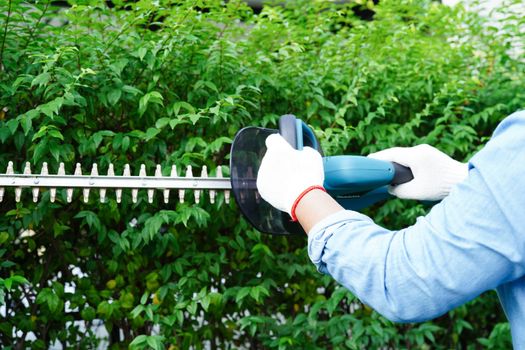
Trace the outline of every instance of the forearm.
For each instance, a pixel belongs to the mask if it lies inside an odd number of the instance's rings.
[[[397,291],[389,294],[386,278],[386,274],[389,270],[387,263],[389,255],[390,246],[395,233],[380,227],[367,217],[356,212],[346,211],[332,197],[322,190],[313,190],[306,194],[298,204],[295,212],[298,220],[307,234],[313,234],[309,239],[309,256],[321,272],[329,274],[359,297],[363,301],[390,319],[398,321],[412,320],[422,314],[429,315],[428,308],[423,312],[411,308],[414,297],[410,298],[398,297]],[[395,278],[412,278],[398,273],[392,272]],[[406,307],[401,306],[402,300],[411,300]],[[420,302],[419,304],[427,307],[428,302]]]
[[[313,227],[309,235],[308,251],[311,259],[321,272],[328,274],[351,291],[362,301],[392,321],[401,322],[416,322],[439,316],[448,310],[466,301],[481,292],[474,288],[474,294],[460,267],[455,265],[453,258],[446,258],[451,252],[450,246],[443,251],[442,246],[436,246],[426,224],[422,224],[400,231],[391,231],[377,225],[369,218],[356,212],[345,211],[334,214],[318,224],[322,226],[332,219],[336,223],[323,227]],[[474,262],[463,261],[470,268],[475,268]],[[455,255],[461,254],[458,247]],[[461,272],[455,275],[454,270]]]
[[[395,321],[419,321],[435,317],[473,298],[481,293],[525,274],[525,258],[521,248],[525,242],[525,238],[516,235],[495,201],[490,200],[489,193],[481,176],[474,168],[472,177],[442,202],[434,207],[429,215],[419,218],[415,225],[399,231],[391,231],[377,225],[368,217],[353,211],[335,211],[330,215],[321,219],[313,227],[309,227],[308,252],[311,259],[321,272],[328,273],[362,300],[385,316]],[[310,213],[322,213],[324,203],[320,206],[311,201]]]
[[[295,213],[299,222],[307,234],[319,222],[331,215],[340,211],[344,210],[344,208],[325,192],[321,190],[313,190],[305,195],[298,204]]]

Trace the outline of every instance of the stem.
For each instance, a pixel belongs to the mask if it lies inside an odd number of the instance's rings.
[[[51,0],[48,0],[48,1],[45,6],[43,11],[42,12],[35,25],[30,32],[29,35],[28,39],[26,41],[22,50],[25,50],[29,45],[31,43],[35,33],[42,19],[45,15],[51,2]]]
[[[106,54],[116,40],[130,28],[137,22],[138,22],[140,18],[135,18],[131,23],[126,26],[126,25],[123,26],[120,31],[108,44],[105,49],[102,53],[102,55]]]
[[[3,38],[2,43],[2,45],[0,49],[0,71],[3,70],[3,56],[5,45],[6,38],[7,34],[7,30],[11,14],[12,6],[12,0],[9,0],[8,11],[7,17],[5,25]]]
[[[195,0],[193,4],[190,8],[185,14],[179,23],[178,24],[168,28],[172,30],[177,27],[181,27],[184,23],[189,15],[191,11],[196,4]],[[137,75],[133,81],[132,86],[136,85],[138,81],[142,76],[147,66],[143,66],[141,70],[138,75]],[[163,40],[161,44],[161,49],[160,47],[159,52],[163,50],[168,42],[168,41],[173,38],[169,35],[168,34],[164,40]],[[169,60],[165,59],[167,60],[163,61],[159,69],[159,72],[163,70],[165,63]],[[192,32],[194,27],[190,30],[190,34]]]
[[[220,92],[224,91],[223,76],[223,42],[221,37],[220,44],[220,51],[219,70],[219,80]],[[221,32],[221,36],[222,38],[222,34]]]

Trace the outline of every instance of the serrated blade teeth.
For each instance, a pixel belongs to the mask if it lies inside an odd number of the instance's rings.
[[[62,161],[59,165],[59,169],[58,170],[57,175],[65,175],[65,167],[63,162]],[[50,200],[51,202],[55,202],[56,196],[56,188],[51,188],[50,191]]]
[[[225,203],[228,204],[229,204],[230,200],[230,192],[229,190],[225,190],[224,195]],[[223,178],[222,167],[223,166],[218,166],[217,171],[217,178]]]
[[[15,200],[16,202],[20,202],[22,192],[22,188],[21,187],[17,187],[15,190]],[[24,175],[30,175],[31,173],[30,163],[26,161],[25,166],[23,172]]]
[[[69,203],[73,202],[72,201],[73,192],[73,188],[68,188],[66,191],[66,201]],[[80,163],[77,163],[75,168],[74,175],[82,175],[82,173]]]
[[[138,188],[134,188],[133,190],[132,188],[132,201],[133,203],[137,203],[138,199]],[[143,177],[146,176],[145,168],[145,164],[141,164],[139,172],[139,177]]]
[[[32,193],[33,201],[34,203],[38,202],[39,192],[39,187],[35,187],[32,189]],[[41,175],[48,175],[48,169],[47,162],[43,162],[41,170]],[[38,184],[38,180],[35,180],[35,184]]]
[[[207,166],[205,165],[204,165],[201,170],[201,178],[208,178]],[[200,199],[200,190],[199,193],[199,198],[196,198],[196,203],[199,203]],[[210,190],[210,197],[211,195],[211,191],[213,191],[214,190]]]
[[[38,202],[40,195],[45,189],[49,189],[50,195],[50,202],[56,202],[57,188],[64,188],[67,203],[71,203],[76,189],[80,190],[83,203],[89,203],[89,197],[92,191],[98,191],[100,203],[107,203],[107,190],[115,190],[117,204],[122,202],[123,189],[131,189],[131,201],[137,204],[140,191],[144,191],[147,196],[148,203],[154,203],[156,190],[162,191],[162,199],[165,204],[169,203],[171,190],[177,191],[180,203],[184,203],[187,198],[187,191],[193,192],[194,201],[198,204],[203,200],[205,194],[209,192],[210,204],[217,202],[217,191],[224,191],[224,202],[229,203],[231,185],[229,179],[223,177],[223,170],[221,166],[217,167],[215,171],[209,172],[207,166],[203,166],[200,170],[200,176],[194,176],[194,170],[191,165],[187,165],[184,175],[179,176],[176,165],[172,165],[169,176],[163,176],[162,166],[157,163],[153,175],[148,176],[145,164],[141,164],[138,176],[132,176],[129,163],[125,165],[122,176],[116,176],[113,164],[108,164],[107,175],[101,175],[97,163],[92,164],[90,172],[83,175],[81,164],[76,163],[73,175],[66,174],[64,163],[60,162],[56,176],[49,173],[49,167],[47,162],[43,162],[40,173],[31,174],[31,166],[30,162],[24,163],[23,174],[15,174],[13,162],[8,162],[6,173],[0,175],[0,201],[4,200],[6,188],[13,187],[15,194],[15,201],[20,202],[24,188],[30,189],[33,202]],[[210,172],[216,176],[209,176]]]
[[[153,203],[154,196],[155,192],[155,189],[148,189],[147,192],[148,199],[148,203]],[[162,173],[161,168],[159,164],[157,164],[155,171],[154,176],[158,178],[162,177]]]
[[[191,164],[190,166],[189,164],[186,169],[186,172],[185,176],[186,178],[190,178],[193,177],[192,168]],[[180,203],[184,203],[185,199],[185,190],[179,190],[179,201]]]
[[[128,177],[131,176],[131,173],[129,164],[125,164],[123,174],[124,177]],[[118,190],[117,191],[117,203],[121,203],[122,194],[122,190],[120,189]]]
[[[8,164],[6,171],[6,175],[14,174],[13,162],[11,161],[9,161]],[[4,187],[0,187],[0,202],[2,202],[4,197],[5,189]]]
[[[166,204],[170,203],[169,202],[170,189],[166,189],[163,191],[164,203]],[[170,177],[177,177],[177,170],[176,165],[172,165],[171,170]]]
[[[115,176],[114,167],[112,163],[110,163],[108,167],[107,177],[111,177]],[[116,189],[115,191],[116,199],[117,203],[120,203],[121,201],[122,190],[120,189]]]

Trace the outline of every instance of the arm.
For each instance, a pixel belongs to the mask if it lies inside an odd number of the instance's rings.
[[[390,231],[375,224],[370,218],[352,211],[338,211],[317,222],[309,231],[308,251],[311,259],[321,272],[328,273],[354,293],[363,301],[391,320],[398,321],[420,321],[438,316],[488,290],[525,275],[525,229],[522,223],[522,216],[525,209],[525,200],[523,195],[525,166],[525,142],[522,136],[525,130],[525,116],[511,118],[497,130],[493,139],[471,162],[468,179],[454,188],[449,196],[435,206],[427,216],[419,218],[415,225],[399,231]],[[313,207],[315,203],[303,203]]]
[[[401,322],[420,321],[438,316],[486,291],[524,274],[523,264],[516,264],[517,260],[523,262],[523,257],[511,226],[506,223],[504,214],[485,192],[483,182],[476,169],[472,169],[469,179],[455,190],[441,203],[435,206],[426,217],[419,218],[415,225],[399,231],[390,231],[379,226],[366,216],[350,211],[337,212],[312,228],[309,235],[308,250],[311,259],[321,272],[328,273],[359,297],[363,301],[391,320]]]
[[[311,259],[321,272],[330,274],[365,302],[390,319],[397,321],[418,321],[435,317],[487,290],[525,275],[525,229],[522,218],[525,207],[525,198],[522,194],[525,187],[525,114],[518,114],[509,118],[497,129],[493,138],[482,151],[471,160],[468,179],[453,189],[451,193],[426,216],[418,219],[415,225],[400,231],[390,231],[377,225],[369,218],[356,212],[343,210],[328,196],[317,190],[303,197],[296,208],[297,217],[309,233],[308,251]],[[309,179],[311,167],[317,168],[318,161],[294,161],[302,158],[302,151],[287,152],[277,147],[268,147],[268,153],[281,162],[264,159],[258,174],[258,185],[261,195],[274,206],[290,209],[297,195],[283,196],[291,186],[300,183],[302,189],[319,183],[320,179]],[[259,187],[261,178],[274,185]]]
[[[308,233],[314,226],[314,225],[333,214],[344,211],[344,208],[325,192],[320,190],[314,190],[305,195],[298,204],[295,212],[298,220],[306,233]]]

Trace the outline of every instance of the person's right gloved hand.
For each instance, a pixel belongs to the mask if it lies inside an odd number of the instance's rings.
[[[436,201],[441,200],[449,194],[453,186],[462,181],[468,176],[468,164],[456,161],[437,149],[426,144],[410,147],[396,147],[370,154],[369,157],[381,160],[395,162],[410,168],[413,174],[414,179],[406,183],[394,186],[389,186],[389,192],[399,198],[410,199]]]

